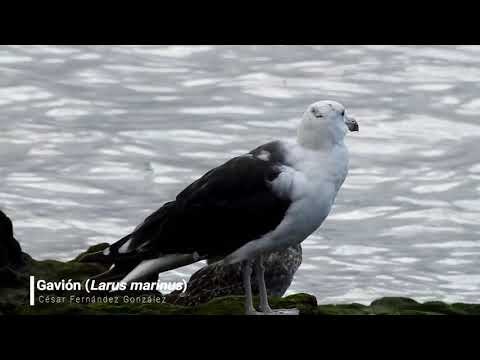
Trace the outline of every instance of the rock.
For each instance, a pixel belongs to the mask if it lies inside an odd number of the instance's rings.
[[[107,248],[111,244],[107,243],[101,243],[89,247],[86,251],[78,255],[73,261],[77,262],[81,262],[82,258],[83,258],[87,255],[95,253],[103,250]],[[112,262],[104,264],[109,266],[112,264],[110,263]]]
[[[208,302],[192,306],[175,305],[161,302],[157,303],[129,303],[122,301],[115,303],[100,302],[87,304],[78,304],[67,300],[61,303],[48,304],[44,303],[39,303],[32,307],[28,305],[28,295],[16,290],[8,293],[0,293],[0,314],[9,315],[65,315],[69,314],[82,315],[206,315],[244,315],[244,296],[231,296],[214,298]],[[300,316],[351,315],[480,315],[480,304],[448,304],[436,301],[432,302],[419,303],[412,301],[409,306],[401,298],[397,303],[396,298],[385,298],[377,300],[377,305],[347,304],[334,304],[318,305],[315,297],[309,294],[301,293],[283,297],[270,297],[270,304],[273,309],[299,308]],[[378,302],[382,303],[385,299],[389,307],[378,307]],[[258,306],[258,296],[254,296],[254,305]]]
[[[216,293],[209,291],[203,294],[198,287],[201,283],[195,284],[197,290],[191,294],[198,299],[195,306],[188,306],[178,303],[174,304],[166,302],[129,302],[107,303],[101,302],[85,304],[79,304],[68,300],[72,293],[67,291],[55,291],[44,295],[63,296],[67,299],[62,303],[38,303],[34,306],[29,306],[29,297],[28,276],[33,275],[47,281],[57,281],[70,278],[75,281],[82,281],[107,269],[106,264],[88,263],[81,263],[75,260],[64,262],[52,260],[37,261],[22,252],[23,266],[15,270],[7,265],[5,275],[22,284],[8,288],[0,286],[0,315],[18,315],[27,314],[32,315],[61,314],[94,315],[112,314],[121,315],[244,315],[244,294],[215,297]],[[283,297],[271,295],[269,299],[272,308],[296,308],[300,310],[300,315],[464,315],[480,315],[480,304],[469,304],[459,303],[449,304],[438,301],[432,301],[421,303],[409,298],[395,297],[387,297],[375,300],[370,305],[356,304],[332,304],[318,305],[315,296],[301,293]],[[280,274],[290,281],[271,282],[270,292],[284,293],[300,263],[301,249],[289,249],[298,253],[278,254],[270,262],[280,261],[283,255],[286,259],[287,269],[280,270]],[[230,271],[234,274],[242,269],[231,269],[224,273],[214,266],[208,266],[196,273],[205,274],[206,269],[213,271],[213,275],[224,274],[217,277],[225,286]],[[161,297],[158,292],[132,293],[125,292],[119,295],[130,297],[142,296]],[[103,250],[105,243],[88,249],[87,253]],[[199,275],[194,275],[191,280],[192,284],[200,280]],[[277,272],[272,268],[269,277],[274,277]],[[254,304],[258,307],[258,296],[254,296]],[[91,296],[92,294],[73,293],[73,295]],[[100,296],[113,296],[109,292]],[[212,296],[209,300],[203,301],[207,296]],[[204,279],[205,285],[209,282]]]
[[[423,303],[419,303],[412,299],[403,297],[385,297],[374,301],[373,301],[370,306],[372,312],[378,315],[415,315],[419,314],[424,315],[457,315],[480,314],[480,305],[472,304],[463,304],[461,303],[449,304],[439,301],[431,301]]]
[[[8,266],[4,266],[0,268],[0,288],[6,288],[13,287],[17,286],[22,283],[22,279],[21,275],[10,267]]]
[[[196,305],[207,302],[214,298],[232,295],[243,295],[244,293],[242,278],[243,263],[225,266],[216,264],[205,266],[192,275],[187,284],[187,289],[184,294],[177,290],[166,296],[166,301],[173,304],[184,305]],[[283,296],[293,280],[294,275],[301,263],[302,259],[302,250],[300,245],[289,248],[285,250],[273,253],[265,259],[264,263],[265,267],[265,280],[269,296],[275,296],[279,297]],[[255,272],[253,272],[252,281],[252,290],[254,294],[258,294],[258,289]]]
[[[23,279],[22,275],[19,271],[25,264],[28,256],[22,252],[20,245],[14,237],[13,230],[13,226],[11,221],[6,214],[0,211],[0,288],[12,287],[17,286],[23,283]]]
[[[216,298],[206,303],[200,304],[196,306],[183,307],[182,313],[188,315],[244,315],[244,296],[229,296]],[[295,308],[299,309],[301,315],[313,314],[317,307],[316,297],[308,294],[300,293],[281,298],[282,297],[273,297],[269,299],[271,307],[274,309],[282,309]],[[254,296],[254,304],[258,309],[259,300],[257,296]]]
[[[0,268],[2,267],[9,266],[13,268],[17,268],[23,265],[22,251],[20,245],[14,237],[13,232],[13,226],[11,220],[0,210]]]
[[[28,265],[26,271],[30,275],[34,275],[39,279],[47,281],[58,281],[72,279],[72,281],[83,281],[91,277],[107,270],[107,267],[101,264],[93,263],[81,263],[74,261],[63,262],[54,260],[44,260],[38,261],[32,259]]]
[[[17,300],[3,303],[0,300],[0,313],[12,315],[49,315],[53,314],[58,315],[135,315],[244,315],[244,298],[241,296],[233,296],[216,298],[207,303],[201,304],[197,306],[186,306],[174,305],[166,303],[151,303],[147,304],[137,303],[128,303],[120,302],[116,304],[112,303],[79,304],[66,302],[53,304],[38,304],[33,307],[22,304],[16,304],[15,302],[23,298],[16,296]],[[295,308],[299,309],[301,315],[313,314],[317,306],[315,297],[307,294],[296,294],[283,298],[275,297],[271,299],[271,306],[274,308]],[[254,304],[258,307],[258,297],[254,297]],[[28,297],[22,300],[28,303]]]

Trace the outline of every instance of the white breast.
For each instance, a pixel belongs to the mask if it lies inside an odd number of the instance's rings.
[[[328,215],[335,200],[336,196],[348,173],[348,151],[342,143],[327,152],[306,150],[298,146],[290,149],[292,167],[284,167],[282,173],[273,183],[273,188],[284,196],[288,196],[292,202],[284,220],[271,235],[271,240],[280,246],[296,244],[304,240],[320,226]]]
[[[294,145],[288,149],[287,161],[293,166],[283,166],[279,175],[271,184],[273,190],[279,196],[284,197],[292,201],[283,220],[276,228],[259,239],[248,243],[228,256],[224,259],[225,265],[249,258],[261,252],[267,252],[297,244],[303,241],[319,227],[328,215],[333,204],[338,191],[345,180],[348,170],[348,153],[345,146],[339,146],[332,149],[328,152],[306,150],[300,146]]]

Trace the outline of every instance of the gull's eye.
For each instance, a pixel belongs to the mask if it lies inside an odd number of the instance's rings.
[[[317,108],[312,108],[311,111],[314,116],[318,118],[320,118],[324,116],[319,112]]]
[[[345,111],[344,109],[341,113],[342,117],[343,116],[345,115]]]

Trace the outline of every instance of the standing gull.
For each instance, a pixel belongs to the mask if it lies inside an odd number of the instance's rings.
[[[321,225],[328,215],[334,203],[336,196],[348,173],[348,150],[343,141],[347,131],[359,131],[358,123],[352,118],[347,116],[343,105],[334,101],[321,101],[310,105],[303,115],[295,142],[275,141],[260,146],[246,154],[234,158],[208,172],[179,193],[175,200],[166,203],[129,234],[101,252],[85,256],[82,261],[113,261],[111,269],[95,278],[102,281],[120,281],[128,284],[135,281],[152,281],[159,273],[203,260],[218,261],[226,265],[244,261],[243,280],[245,292],[245,314],[290,313],[286,310],[272,310],[269,305],[264,278],[263,258],[268,253],[301,243]],[[251,276],[254,267],[258,283],[261,313],[255,310],[252,299]]]

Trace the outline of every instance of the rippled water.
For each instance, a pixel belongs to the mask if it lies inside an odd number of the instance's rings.
[[[480,293],[480,248],[478,219],[480,210],[479,118],[480,112],[480,47],[464,46],[119,46],[1,46],[0,51],[0,181],[0,207],[11,216],[24,250],[39,258],[70,259],[93,243],[115,241],[194,179],[229,158],[270,140],[294,137],[297,122],[308,103],[327,98],[343,102],[360,123],[361,132],[347,139],[351,152],[351,170],[329,218],[317,232],[304,242],[304,261],[290,290],[314,293],[321,302],[368,302],[380,296],[398,295],[437,300],[478,302]],[[202,265],[198,264],[173,272],[167,276],[187,275]]]

